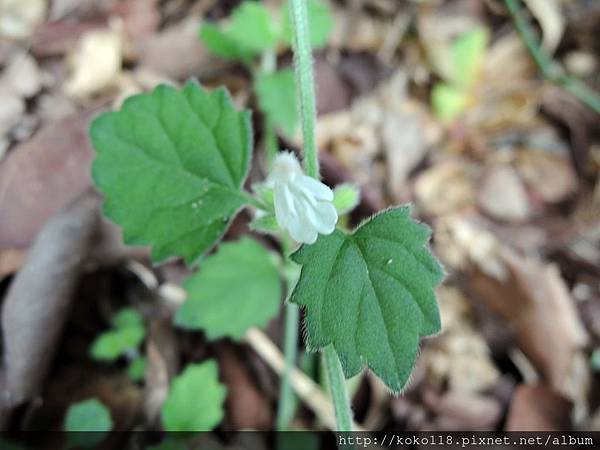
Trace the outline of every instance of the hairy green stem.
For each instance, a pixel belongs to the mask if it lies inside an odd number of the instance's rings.
[[[276,422],[276,430],[283,431],[288,429],[294,413],[296,405],[295,395],[291,385],[290,378],[292,370],[296,366],[298,332],[299,308],[294,304],[286,302],[285,309],[284,343],[285,370],[281,377],[278,408]],[[269,167],[271,167],[279,149],[273,122],[269,117],[265,117],[264,126],[264,135],[265,151]],[[272,49],[263,53],[260,68],[261,73],[273,73],[276,68],[276,52]],[[291,292],[296,280],[287,280],[288,292]],[[283,244],[285,254],[289,252],[289,244],[284,237]]]
[[[293,303],[287,302],[285,308],[285,313],[284,352],[286,366],[280,383],[279,400],[277,415],[276,426],[278,431],[282,431],[287,430],[293,417],[296,404],[294,393],[291,385],[290,378],[292,370],[296,363],[297,355],[298,326],[299,314],[299,308]]]
[[[353,430],[353,426],[352,413],[351,409],[343,371],[338,356],[332,344],[323,349],[323,359],[327,374],[337,422],[337,431],[344,432],[349,432]]]
[[[299,313],[299,309],[297,305],[289,302],[289,298],[297,282],[299,275],[296,265],[287,258],[282,266],[282,272],[287,291],[287,299],[285,305],[284,346],[285,369],[281,377],[278,408],[276,422],[276,428],[279,432],[287,430],[292,419],[297,405],[295,394],[292,388],[290,379],[292,370],[296,365],[298,353]],[[284,255],[286,256],[292,251],[293,243],[290,237],[284,234],[281,239],[281,242]]]
[[[319,166],[315,132],[316,116],[315,88],[314,83],[313,62],[306,0],[289,0],[293,30],[295,74],[301,115],[303,140],[304,144],[304,163],[307,174],[314,178],[319,179]],[[352,414],[349,403],[344,376],[339,359],[332,345],[328,345],[323,351],[324,360],[329,378],[331,391],[337,420],[338,431],[352,431]]]
[[[267,117],[265,117],[264,122],[264,136],[265,150],[268,166],[270,169],[278,151],[278,144],[277,137],[272,121]]]
[[[512,16],[516,28],[537,65],[545,78],[561,87],[573,95],[581,101],[600,114],[600,95],[590,88],[583,82],[566,74],[562,68],[554,62],[548,53],[539,45],[538,40],[527,18],[524,13],[520,0],[504,0],[506,5]]]
[[[292,19],[294,35],[293,41],[294,45],[295,68],[299,102],[301,115],[304,146],[304,163],[307,174],[314,178],[319,178],[319,167],[315,133],[316,113],[315,90],[314,84],[313,63],[306,0],[290,0],[290,8]]]

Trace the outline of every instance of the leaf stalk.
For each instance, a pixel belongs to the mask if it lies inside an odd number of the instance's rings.
[[[326,368],[337,424],[337,431],[342,432],[349,432],[353,430],[353,426],[352,413],[344,375],[338,356],[332,344],[329,345],[323,349],[323,361]]]

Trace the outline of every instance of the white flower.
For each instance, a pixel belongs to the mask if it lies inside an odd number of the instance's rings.
[[[293,153],[279,153],[274,162],[272,172],[267,183],[274,188],[274,204],[276,220],[283,229],[287,230],[293,239],[300,242],[311,244],[315,242],[319,234],[329,234],[333,232],[338,219],[336,210],[332,203],[334,195],[330,188],[317,180],[304,174],[298,161]]]

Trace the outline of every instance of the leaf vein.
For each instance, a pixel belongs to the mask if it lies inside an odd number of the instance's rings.
[[[387,316],[383,312],[382,308],[380,304],[379,296],[376,289],[375,284],[372,279],[367,261],[363,252],[359,245],[353,240],[354,236],[348,236],[348,241],[352,243],[357,249],[361,257],[367,274],[367,278],[371,289],[376,301],[375,302],[378,308],[383,325],[384,332],[386,337],[386,345],[388,350],[392,356],[393,361],[395,369],[399,370],[400,367],[395,354],[391,346],[391,342],[385,317]],[[356,333],[358,333],[359,327],[356,328]],[[362,305],[362,301],[365,297],[361,298],[361,307]],[[398,378],[396,372],[394,375]],[[400,380],[395,380],[398,382]]]
[[[366,236],[361,236],[353,235],[354,239],[362,240],[367,241],[370,239],[376,239],[401,246],[412,259],[429,273],[434,276],[438,275],[437,271],[428,264],[429,258],[426,257],[427,262],[415,256],[419,253],[413,251],[406,243],[397,241],[389,238],[390,237],[384,237],[372,234],[370,234]]]

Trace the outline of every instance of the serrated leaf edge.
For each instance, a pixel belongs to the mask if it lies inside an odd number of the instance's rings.
[[[137,246],[150,246],[152,250],[152,259],[155,266],[179,258],[183,258],[187,265],[191,266],[198,262],[214,248],[222,239],[230,227],[234,219],[242,209],[248,206],[247,200],[241,193],[251,167],[253,155],[253,141],[252,112],[248,110],[238,111],[228,90],[222,86],[208,93],[210,95],[222,95],[228,106],[240,113],[243,121],[246,125],[247,139],[245,170],[242,174],[239,191],[233,191],[230,187],[204,179],[208,183],[226,191],[232,195],[240,198],[242,204],[231,215],[227,224],[211,245],[200,254],[190,258],[182,255],[173,255],[155,259],[155,247],[149,240],[129,235],[124,227],[114,220],[114,216],[108,208],[106,196],[102,191],[103,199],[101,210],[103,214],[122,230],[123,242],[128,245]],[[133,95],[126,99],[118,110],[105,111],[98,114],[90,123],[88,134],[92,135],[95,127],[101,117],[117,113],[137,97],[150,96],[154,95],[166,88],[175,89],[182,93],[188,86],[193,85],[206,92],[197,79],[189,79],[181,89],[177,89],[164,83],[160,84],[150,91]],[[92,164],[91,174],[95,187],[99,186],[96,170],[99,151],[93,146],[96,156]],[[196,228],[178,236],[179,238],[190,233],[197,232],[201,228],[207,227],[219,221],[218,219],[202,223]],[[166,242],[160,247],[163,247],[171,242]],[[187,96],[183,95],[187,102]],[[189,105],[192,110],[193,106]],[[170,136],[166,136],[171,140]]]
[[[345,236],[345,243],[348,236],[353,241],[353,235],[360,229],[379,216],[393,210],[406,210],[409,218],[417,224],[423,227],[427,234],[427,238],[423,243],[426,249],[433,255],[431,245],[432,229],[427,223],[414,219],[411,214],[412,210],[412,204],[408,203],[400,206],[393,206],[381,210],[360,222],[359,225],[349,232],[342,230],[338,230]],[[332,345],[339,357],[345,377],[349,379],[366,369],[370,370],[368,359],[362,354],[358,354],[362,366],[355,370],[350,370],[344,360],[340,357],[335,344],[332,340],[328,340],[322,347],[315,347],[311,345],[310,332],[305,319],[302,324],[302,334],[308,351],[313,353],[318,352],[327,345]],[[400,395],[410,383],[414,370],[414,365],[403,384],[398,380],[396,386],[390,386],[386,383],[384,383],[387,389],[394,395]],[[436,258],[440,271],[439,279],[437,286],[441,284],[446,276],[446,273],[442,264]],[[419,340],[435,337],[442,332],[441,321],[440,328],[436,333],[432,333],[425,335],[419,335]],[[294,301],[296,287],[290,295],[289,301],[296,304],[305,311],[306,306]],[[295,258],[301,251],[304,246],[302,245],[289,256],[293,261],[301,265]],[[415,362],[421,350],[421,344],[416,348],[415,357]],[[357,244],[353,242],[353,246],[357,247]],[[340,252],[341,246],[336,255]]]

